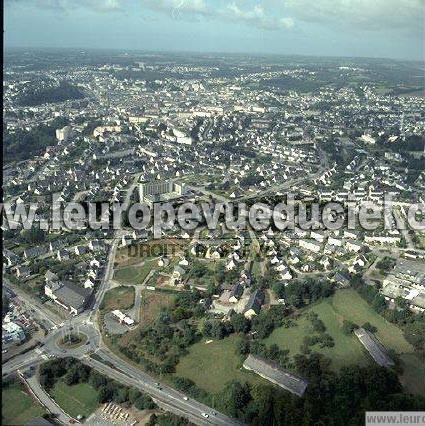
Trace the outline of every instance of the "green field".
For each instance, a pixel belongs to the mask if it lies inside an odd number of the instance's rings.
[[[114,276],[114,280],[118,281],[123,284],[141,284],[146,278],[149,273],[156,263],[156,260],[149,260],[138,266],[129,266],[121,268],[115,271]]]
[[[401,360],[403,369],[403,373],[400,379],[401,383],[413,394],[425,396],[425,365],[420,360],[416,354],[408,353],[401,355]]]
[[[303,312],[315,312],[324,323],[328,332],[333,338],[336,345],[332,348],[313,348],[332,359],[332,367],[337,370],[346,365],[355,364],[366,365],[371,359],[355,336],[346,336],[342,331],[342,325],[344,320],[352,321],[360,326],[367,321],[377,328],[377,337],[388,349],[392,349],[399,353],[413,353],[413,348],[405,339],[400,329],[387,321],[373,310],[353,289],[340,290],[332,297],[321,301]],[[277,328],[264,342],[268,344],[276,343],[279,347],[290,350],[290,355],[294,355],[300,352],[300,347],[304,336],[311,333],[310,323],[304,315],[296,321],[297,326],[292,328]]]
[[[315,312],[326,326],[326,332],[334,338],[335,347],[320,349],[317,345],[312,349],[323,354],[332,360],[332,368],[337,372],[342,366],[355,365],[365,365],[374,362],[354,335],[346,336],[342,331],[343,320],[349,320],[360,326],[368,322],[377,328],[376,335],[387,349],[391,349],[401,356],[402,365],[404,372],[400,379],[412,393],[421,393],[425,396],[425,384],[422,378],[425,374],[425,366],[416,356],[413,352],[413,347],[406,341],[401,330],[393,324],[387,321],[377,313],[352,289],[344,289],[336,292],[333,297],[325,299],[306,309],[303,313]],[[312,328],[309,320],[304,315],[296,321],[297,326],[290,328],[279,327],[264,342],[269,345],[273,343],[277,344],[280,348],[290,350],[290,357],[300,352],[300,348],[304,336],[311,334]]]
[[[342,367],[351,364],[355,364],[364,366],[368,364],[368,355],[363,351],[362,346],[355,336],[347,336],[341,331],[342,320],[331,304],[325,301],[315,305],[315,306],[308,310],[315,312],[323,322],[326,328],[326,332],[334,339],[335,346],[331,348],[320,348],[314,345],[313,350],[319,352],[332,359],[332,368],[337,371]],[[296,321],[297,326],[289,328],[278,328],[263,342],[268,345],[277,344],[280,348],[290,350],[289,355],[293,356],[301,352],[300,350],[304,337],[313,334],[311,323],[304,315]]]
[[[377,313],[353,289],[339,290],[333,297],[323,300],[304,310],[301,317],[296,320],[296,326],[288,328],[281,327],[275,330],[264,342],[268,345],[275,343],[281,348],[290,350],[289,355],[293,356],[299,353],[305,335],[310,335],[313,331],[311,323],[305,314],[309,312],[315,312],[323,322],[326,328],[326,332],[331,335],[334,340],[335,346],[331,348],[321,348],[317,345],[313,346],[312,350],[323,354],[332,360],[331,368],[335,371],[339,371],[344,366],[353,365],[366,366],[374,362],[358,340],[355,335],[348,336],[343,333],[342,326],[344,320],[352,321],[360,326],[368,322],[377,328],[376,336],[388,349],[392,349],[399,354],[404,372],[400,379],[410,392],[425,395],[425,365],[414,355],[412,347],[405,339],[400,329],[387,321]],[[234,379],[255,383],[264,380],[252,373],[240,369],[241,365],[241,359],[236,353],[236,345],[239,338],[234,335],[225,339],[206,344],[204,339],[188,348],[189,354],[181,358],[176,368],[176,375],[190,379],[198,386],[210,392],[219,392],[226,383]]]
[[[61,381],[58,381],[49,393],[63,410],[66,413],[75,418],[79,415],[86,417],[90,416],[96,409],[98,405],[98,394],[96,390],[86,383],[82,383],[70,386]]]
[[[23,387],[20,383],[14,382],[7,387],[2,389],[2,425],[24,425],[33,419],[43,415],[45,412],[43,408],[33,399],[23,391]]]
[[[263,379],[253,373],[241,369],[241,359],[236,353],[236,347],[239,337],[232,336],[219,341],[215,340],[207,345],[204,340],[195,344],[188,348],[189,354],[181,358],[176,368],[176,375],[190,379],[199,387],[209,392],[215,393],[221,391],[226,383],[235,379],[241,382],[246,382],[255,383],[264,382]]]
[[[110,311],[116,309],[120,309],[124,310],[132,308],[134,304],[135,296],[135,291],[133,287],[120,286],[109,290],[105,293],[104,298],[100,307],[102,312]]]

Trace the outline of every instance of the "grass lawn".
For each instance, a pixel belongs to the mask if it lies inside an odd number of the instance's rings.
[[[199,387],[209,392],[215,393],[221,391],[226,383],[234,379],[241,382],[260,383],[265,383],[266,381],[253,373],[241,369],[241,361],[239,357],[236,353],[236,347],[239,337],[231,336],[221,340],[215,340],[207,345],[204,339],[188,348],[189,354],[181,358],[176,368],[176,375],[190,379]]]
[[[355,336],[346,336],[342,331],[341,325],[345,319],[353,322],[361,326],[367,321],[377,328],[376,336],[387,349],[392,349],[400,356],[404,372],[400,379],[410,392],[425,395],[425,384],[423,378],[425,374],[425,365],[416,356],[413,352],[413,347],[407,342],[399,328],[386,320],[372,309],[353,289],[338,290],[333,297],[321,301],[308,308],[303,312],[314,311],[326,325],[326,332],[333,337],[335,344],[334,348],[325,348],[321,349],[317,346],[313,346],[313,350],[322,353],[332,360],[332,368],[337,372],[342,366],[355,365],[363,365],[374,362]],[[311,324],[304,315],[296,321],[298,326],[286,329],[282,327],[275,330],[264,342],[268,344],[276,343],[280,348],[289,349],[291,357],[300,352],[300,346],[304,336],[311,333]]]
[[[333,337],[335,344],[334,348],[325,348],[321,349],[315,346],[314,350],[322,353],[332,359],[332,367],[337,370],[346,365],[354,364],[359,365],[364,365],[372,361],[355,336],[346,336],[341,329],[343,321],[348,320],[360,325],[369,322],[377,328],[377,336],[387,349],[392,349],[399,353],[413,353],[413,348],[405,339],[400,329],[387,321],[377,313],[352,289],[344,289],[336,292],[334,296],[323,300],[305,310],[305,312],[313,311],[318,314],[320,319],[324,322],[328,333]],[[297,326],[289,329],[281,328],[277,329],[264,341],[268,344],[275,343],[282,348],[290,350],[290,355],[298,354],[304,336],[311,333],[310,322],[303,316],[297,322]]]
[[[98,404],[98,394],[96,390],[86,383],[82,383],[70,386],[59,380],[49,392],[57,403],[66,413],[75,418],[79,415],[87,417],[91,415],[97,408]]]
[[[387,349],[393,349],[398,353],[408,353],[413,352],[413,348],[405,339],[401,330],[393,324],[387,321],[380,315],[374,311],[368,303],[361,298],[355,290],[349,289],[336,292],[332,299],[332,304],[337,313],[344,319],[347,319],[359,325],[369,322],[378,329],[376,335]]]
[[[425,366],[423,362],[418,358],[416,354],[412,353],[407,353],[400,356],[403,368],[403,374],[400,378],[401,383],[413,394],[425,396]]]
[[[153,267],[156,265],[157,261],[155,260],[147,260],[145,263],[139,266],[129,266],[116,270],[114,274],[114,280],[118,281],[123,284],[141,284],[145,279]]]
[[[323,301],[308,310],[316,313],[325,325],[327,333],[333,337],[335,346],[331,348],[321,348],[314,346],[311,350],[319,352],[332,359],[332,368],[337,372],[341,367],[352,364],[366,366],[369,361],[368,355],[364,351],[361,344],[355,336],[347,336],[341,331],[342,320],[338,313],[334,310],[332,304],[327,301]],[[297,326],[289,328],[278,328],[263,342],[269,345],[274,343],[283,349],[288,349],[291,357],[300,352],[300,348],[304,337],[313,333],[311,323],[304,315],[296,321]]]
[[[173,258],[180,255],[185,248],[185,242],[170,238],[166,239],[154,240],[147,242],[143,242],[135,246],[122,248],[118,250],[114,260],[115,267],[118,269],[130,266],[137,266],[145,261],[157,261],[165,253],[170,260]]]
[[[104,296],[101,306],[101,311],[106,312],[117,309],[125,310],[133,307],[135,298],[135,291],[133,287],[120,286],[107,291]]]
[[[17,382],[14,382],[7,387],[2,389],[2,424],[7,425],[24,425],[33,419],[42,415],[45,413],[44,409],[33,399],[28,394],[24,392],[24,386]]]

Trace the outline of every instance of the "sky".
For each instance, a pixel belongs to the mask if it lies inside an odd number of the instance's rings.
[[[105,48],[152,51],[174,51],[240,53],[256,54],[260,53],[332,56],[381,57],[403,59],[424,60],[425,0],[157,0],[4,0],[4,47],[50,47]]]

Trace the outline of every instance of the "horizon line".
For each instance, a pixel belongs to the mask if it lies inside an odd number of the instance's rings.
[[[8,50],[20,49],[33,50],[55,50],[108,51],[144,53],[164,55],[169,54],[186,54],[202,56],[203,55],[243,56],[268,57],[283,57],[316,58],[345,59],[357,59],[403,61],[420,63],[425,64],[425,56],[419,59],[395,57],[366,56],[330,55],[286,53],[266,52],[236,52],[213,50],[204,51],[204,52],[193,50],[183,50],[175,49],[175,50],[139,48],[109,47],[92,47],[70,46],[32,46],[12,45],[8,46],[4,43],[3,48],[4,53]]]

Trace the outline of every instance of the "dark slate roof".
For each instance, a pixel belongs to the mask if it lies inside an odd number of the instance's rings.
[[[239,282],[232,287],[231,292],[229,298],[231,297],[235,297],[238,299],[242,296],[243,292],[243,287]]]
[[[73,308],[77,310],[84,309],[85,306],[92,293],[92,290],[81,287],[69,281],[65,281],[55,292],[55,296],[64,304]]]
[[[264,301],[264,293],[262,290],[258,289],[256,291],[251,294],[249,299],[245,307],[244,312],[246,312],[251,309],[255,311],[258,314]]]
[[[394,363],[388,355],[384,347],[376,338],[372,333],[362,328],[355,330],[356,335],[362,344],[369,353],[376,363],[381,366],[388,367],[394,365]]]
[[[43,255],[47,253],[48,252],[48,248],[44,247],[32,247],[24,250],[24,252],[25,256],[30,257],[38,257]]]
[[[253,371],[262,377],[274,383],[296,395],[302,396],[307,388],[308,382],[304,379],[282,368],[277,364],[254,355],[250,354],[243,363],[243,368]]]

